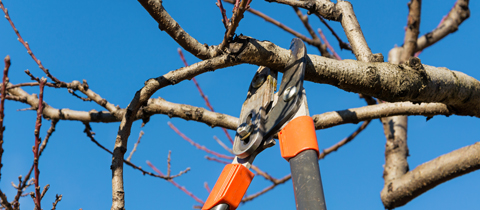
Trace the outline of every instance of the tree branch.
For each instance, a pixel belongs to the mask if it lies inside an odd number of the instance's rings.
[[[321,43],[320,39],[319,38],[316,34],[315,32],[310,25],[308,21],[308,16],[303,14],[298,7],[292,7],[303,24],[309,33],[316,44],[314,46],[318,48],[322,56],[328,57],[330,58],[334,58],[327,50],[326,45]]]
[[[449,34],[457,31],[459,26],[470,16],[469,4],[469,0],[457,0],[454,6],[445,19],[437,28],[430,32],[418,38],[415,51],[417,52],[421,51],[437,42]]]
[[[402,115],[420,115],[424,116],[443,115],[447,116],[453,113],[445,105],[440,103],[430,103],[414,104],[410,102],[398,102],[396,103],[385,103],[344,110],[331,112],[327,112],[322,114],[311,116],[314,120],[316,129],[323,129],[332,127],[337,125],[351,123],[356,123],[368,120],[391,116]]]
[[[404,62],[408,60],[409,58],[413,56],[417,47],[417,40],[419,33],[421,9],[421,0],[412,0],[408,3],[409,11],[408,18],[405,36],[404,41],[404,46],[403,44],[404,49],[403,53],[401,55],[400,60]]]
[[[233,40],[233,37],[235,33],[237,26],[238,28],[239,23],[244,16],[244,13],[247,8],[249,3],[250,3],[250,0],[242,0],[239,6],[240,7],[237,7],[232,16],[229,27],[228,27],[227,31],[224,36],[224,38],[217,48],[221,51],[222,51],[227,47],[227,43]],[[219,50],[218,52],[217,50],[217,56],[218,54]]]
[[[2,159],[3,153],[4,151],[3,146],[4,138],[3,140],[4,135],[3,134],[5,129],[3,125],[4,119],[4,104],[6,96],[6,87],[8,79],[8,74],[9,68],[11,64],[9,55],[7,55],[4,60],[5,64],[5,66],[3,72],[3,77],[2,82],[3,80],[1,87],[2,87],[1,91],[0,102],[0,181],[1,179],[1,170],[3,166]],[[0,3],[1,5],[1,0]],[[2,6],[3,8],[3,3]]]
[[[168,73],[160,77],[146,81],[144,87],[136,93],[130,104],[128,106],[124,116],[120,124],[112,157],[112,206],[111,210],[122,210],[124,206],[123,168],[123,160],[132,124],[136,117],[137,113],[141,106],[147,103],[148,99],[159,89],[168,85],[173,85],[186,79],[190,79],[197,75],[211,70],[234,65],[239,63],[230,60],[228,55],[223,55],[200,62]]]
[[[216,51],[216,46],[210,47],[206,44],[202,44],[190,35],[169,15],[165,9],[162,4],[162,0],[138,0],[141,5],[148,11],[152,18],[156,20],[159,25],[159,29],[166,32],[181,46],[186,50],[202,60],[213,57]]]
[[[382,201],[386,209],[390,209],[404,205],[416,197],[442,183],[473,171],[480,169],[480,142],[475,143],[475,144],[462,148],[441,156],[435,159],[425,163],[408,172],[401,177],[394,180],[386,187],[381,192]]]

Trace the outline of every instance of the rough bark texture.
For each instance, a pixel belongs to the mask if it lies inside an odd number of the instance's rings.
[[[166,11],[162,4],[162,0],[138,0],[140,3],[159,24],[159,29],[166,32],[178,43],[186,50],[201,59],[205,59],[213,57],[216,49],[216,47],[210,47],[206,44],[202,44],[197,40],[191,36],[170,16]]]
[[[407,161],[408,153],[407,136],[408,120],[407,116],[392,116],[394,117],[381,118],[382,123],[386,139],[385,152],[385,162],[383,175],[384,181],[386,186],[393,180],[400,177],[406,173],[409,169],[408,163]],[[401,57],[405,52],[404,48],[397,47],[392,49],[389,53],[389,62],[393,64],[397,64],[401,62]]]
[[[382,190],[381,195],[385,208],[390,209],[404,205],[416,197],[442,183],[449,180],[476,170],[480,169],[480,141],[474,144],[441,156],[431,161],[425,163],[408,172],[400,178],[392,182]]]
[[[469,0],[457,0],[457,1],[453,8],[439,26],[434,30],[428,33],[421,37],[417,41],[417,47],[415,51],[421,51],[427,47],[437,42],[449,34],[457,31],[460,24],[470,16],[469,4]]]

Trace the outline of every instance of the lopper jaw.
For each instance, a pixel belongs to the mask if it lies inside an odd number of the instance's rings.
[[[306,55],[306,49],[304,43],[299,38],[293,38],[290,47],[291,53],[290,58],[285,68],[279,90],[276,94],[275,92],[277,85],[277,71],[264,67],[258,69],[249,87],[247,97],[242,107],[240,115],[240,124],[236,133],[232,151],[236,156],[231,164],[226,165],[202,209],[207,210],[236,210],[253,178],[254,174],[249,170],[256,156],[265,149],[275,145],[274,135],[279,132],[280,145],[282,156],[289,161],[292,169],[292,178],[299,186],[308,185],[308,190],[295,190],[296,197],[306,197],[301,199],[302,210],[313,209],[324,209],[323,191],[321,186],[320,177],[317,159],[318,155],[318,148],[313,121],[308,115],[308,108],[303,84],[305,71]],[[322,198],[321,202],[311,202],[320,198]],[[304,180],[311,180],[304,184]],[[311,158],[306,161],[305,157]],[[312,163],[315,167],[311,167]],[[323,207],[319,203],[323,203]]]
[[[290,58],[285,68],[279,90],[275,95],[276,85],[277,71],[264,67],[260,67],[253,78],[245,101],[242,107],[240,115],[240,124],[237,130],[233,147],[233,152],[237,157],[237,159],[246,159],[246,162],[251,162],[255,156],[266,148],[273,146],[275,142],[272,137],[286,124],[294,117],[302,106],[307,104],[303,88],[306,60],[306,49],[304,44],[299,38],[294,38],[291,43],[290,47],[291,53]]]

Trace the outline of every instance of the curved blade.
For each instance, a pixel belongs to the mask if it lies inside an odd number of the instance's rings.
[[[232,150],[235,155],[240,158],[246,158],[253,154],[261,145],[264,139],[265,130],[264,127],[265,116],[267,107],[271,104],[276,86],[276,71],[272,71],[266,67],[260,67],[254,77],[251,83],[247,97],[242,107],[240,115],[240,125],[237,130]]]
[[[291,53],[288,63],[286,64],[278,94],[277,102],[269,112],[266,118],[265,129],[266,132],[264,138],[268,138],[270,137],[280,130],[280,129],[298,110],[302,101],[302,93],[306,62],[306,48],[303,42],[298,38],[294,38],[291,43],[290,47]]]

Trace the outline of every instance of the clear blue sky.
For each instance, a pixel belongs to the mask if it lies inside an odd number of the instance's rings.
[[[147,79],[159,76],[184,66],[177,53],[178,45],[166,33],[159,30],[157,24],[137,1],[39,1],[5,0],[4,3],[17,27],[36,55],[55,77],[66,82],[87,79],[91,89],[109,101],[124,108]],[[40,161],[40,185],[52,185],[42,202],[43,209],[50,209],[56,194],[63,194],[63,199],[58,205],[58,209],[109,209],[111,204],[111,156],[93,144],[83,132],[82,122],[60,121]],[[166,124],[170,121],[188,136],[208,148],[227,154],[213,139],[214,135],[227,142],[221,128],[211,128],[203,124],[157,115],[142,129],[141,122],[134,123],[129,141],[127,154],[131,151],[141,129],[145,134],[131,162],[151,171],[145,161],[150,161],[166,173],[167,151],[172,150],[172,174],[191,166],[191,171],[174,180],[204,200],[209,196],[203,186],[206,181],[212,187],[224,166],[204,159],[205,153],[196,149],[173,132]],[[355,140],[320,161],[320,165],[328,209],[383,209],[380,199],[380,192],[383,187],[383,173],[385,139],[380,121],[375,120]],[[472,117],[438,116],[427,122],[425,117],[410,117],[408,130],[409,154],[410,169],[450,151],[478,142],[480,120]],[[6,125],[1,187],[11,201],[16,193],[10,182],[17,182],[18,175],[26,175],[33,159],[34,129],[35,113],[31,111],[15,111],[29,106],[16,102],[7,101],[5,121]],[[396,45],[402,45],[407,16],[407,1],[367,1],[351,0],[369,46],[374,53],[382,53],[386,58],[390,49]],[[470,1],[471,17],[462,24],[458,31],[423,52],[420,56],[424,64],[447,67],[480,79],[478,63],[480,8],[478,1]],[[125,165],[126,209],[190,209],[198,203],[164,180],[143,175]],[[216,111],[238,117],[250,81],[257,67],[249,64],[199,75],[197,79]],[[166,1],[164,6],[170,14],[189,33],[201,42],[215,45],[221,42],[224,30],[219,11],[214,1]],[[445,183],[422,195],[400,209],[477,209],[480,204],[480,172],[477,171]],[[29,82],[29,77],[22,72],[28,68],[35,76],[44,76],[19,42],[5,19],[0,19],[0,57],[11,56],[10,81],[14,83]],[[306,82],[305,86],[311,114],[364,106],[365,102],[354,93],[349,93],[331,86]],[[262,40],[269,40],[285,48],[289,46],[291,35],[257,17],[247,13],[236,32]],[[240,209],[294,209],[295,205],[291,181],[244,205]],[[172,102],[206,107],[191,80],[176,85],[165,88],[154,94]],[[303,34],[308,34],[291,7],[257,0],[250,5]],[[45,101],[55,108],[79,110],[104,109],[93,102],[83,102],[73,97],[64,89],[47,88]],[[454,4],[455,0],[427,1],[422,5],[421,35],[431,31]],[[282,159],[277,145],[258,156],[255,164],[275,177],[279,178],[289,173],[289,164]],[[329,147],[355,130],[360,125],[344,125],[317,131],[320,148]],[[110,149],[113,147],[119,123],[92,123],[98,141]],[[355,59],[350,51],[340,51],[336,41],[318,19],[311,15],[310,20],[314,28],[320,27],[343,59]],[[256,177],[247,193],[252,194],[270,185],[261,177]],[[21,198],[21,207],[33,210],[33,203],[30,197]],[[329,22],[345,41],[347,41],[339,23]],[[200,60],[184,51],[187,61],[191,64]],[[51,123],[45,120],[41,132],[43,137]],[[28,93],[38,93],[38,87],[24,88]],[[319,54],[317,49],[308,46],[308,54]],[[227,15],[231,15],[232,6],[226,3]]]

